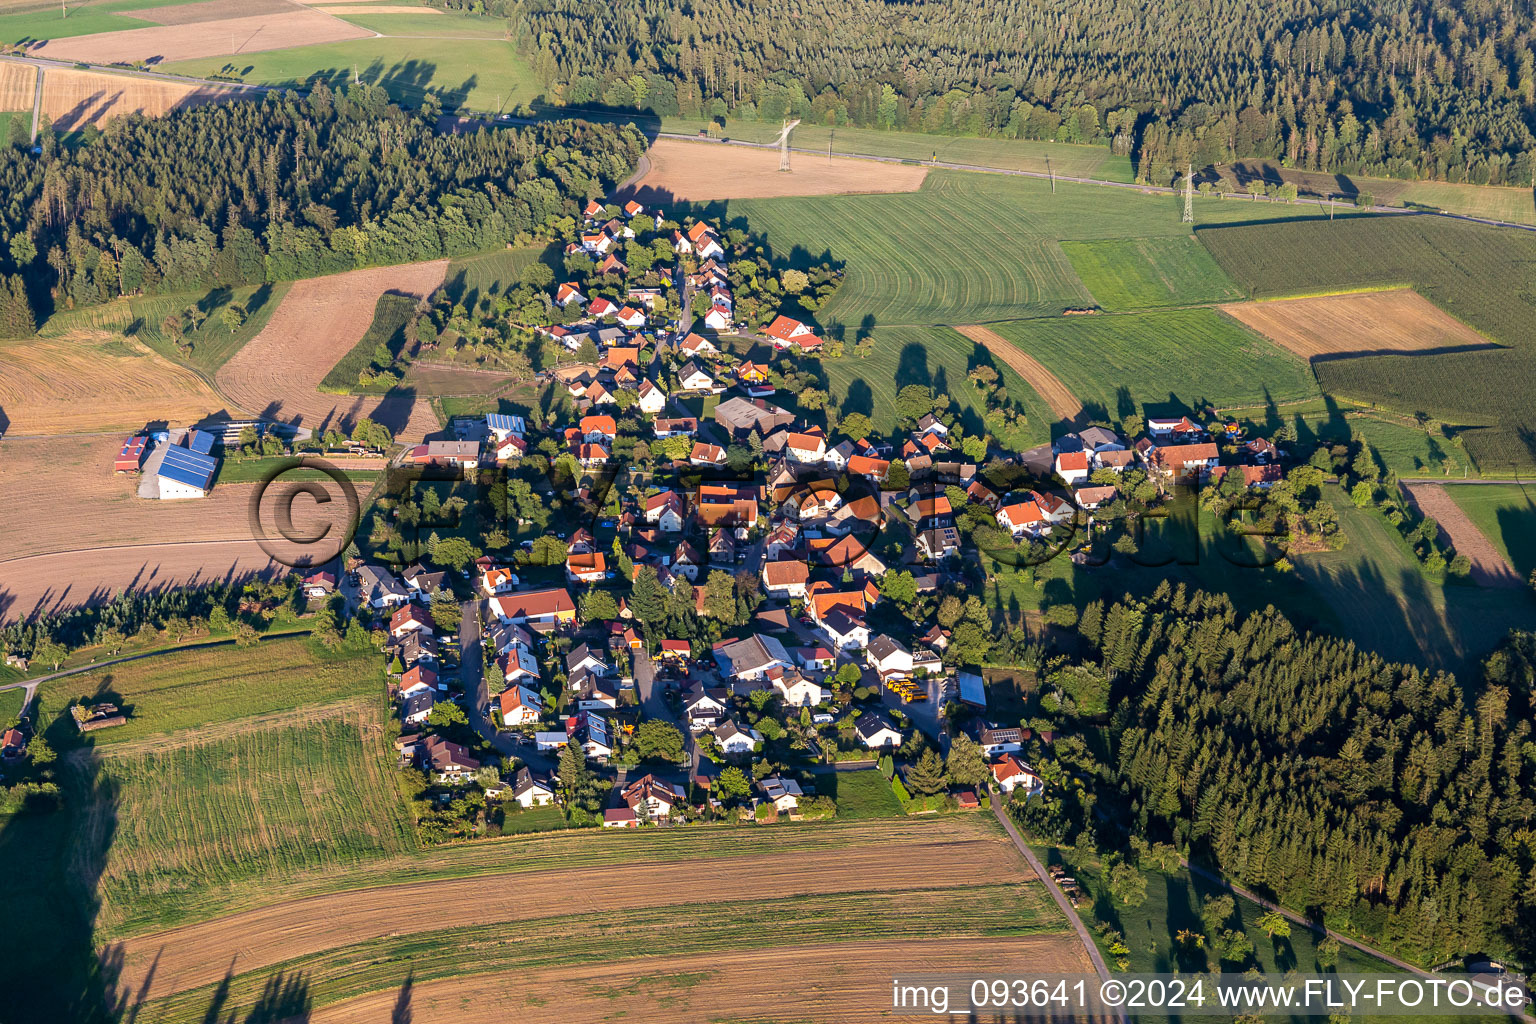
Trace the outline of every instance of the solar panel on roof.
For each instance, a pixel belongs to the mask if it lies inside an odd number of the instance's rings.
[[[205,455],[210,454],[216,441],[216,437],[210,432],[202,430],[195,430],[189,435],[187,445],[191,451]]]
[[[207,490],[217,467],[217,460],[208,455],[171,445],[167,450],[159,475],[175,482]]]

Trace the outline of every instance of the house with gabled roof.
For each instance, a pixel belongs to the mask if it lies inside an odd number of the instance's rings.
[[[723,448],[702,442],[695,442],[689,456],[689,463],[696,466],[716,467],[726,464],[726,454]]]
[[[667,818],[685,805],[685,796],[680,786],[658,779],[651,773],[625,786],[621,793],[621,798],[632,812],[638,817],[648,817],[652,819]]]
[[[641,310],[629,305],[625,305],[614,315],[617,321],[624,326],[631,329],[638,329],[644,327],[646,323],[645,313]]]
[[[1004,793],[1011,793],[1017,788],[1022,787],[1027,794],[1038,793],[1044,789],[1043,781],[1033,768],[1017,759],[1011,754],[1004,754],[991,768],[994,779],[999,787]]]
[[[569,581],[574,582],[593,583],[600,582],[607,577],[608,567],[605,555],[600,551],[587,554],[568,555],[566,563],[566,574]]]
[[[554,786],[545,776],[533,774],[527,766],[518,769],[510,789],[512,798],[524,808],[553,805],[555,799]]]
[[[434,632],[434,624],[425,609],[413,604],[406,604],[394,612],[390,619],[388,631],[392,638],[398,640],[411,633],[423,632],[431,636]]]
[[[692,732],[701,732],[713,729],[727,714],[728,691],[696,688],[684,695],[682,703],[684,715]]]
[[[470,756],[468,750],[463,746],[434,735],[427,738],[424,745],[425,756],[428,764],[439,780],[447,782],[462,782],[473,776],[481,766],[481,762]]]
[[[410,591],[388,570],[367,563],[357,570],[360,580],[359,593],[363,601],[376,610],[400,606],[410,601]]]
[[[722,676],[744,683],[756,682],[765,679],[772,668],[787,668],[792,666],[789,656],[779,641],[771,636],[754,634],[745,638],[719,641],[714,647],[712,652]]]
[[[698,420],[692,417],[658,417],[652,424],[654,436],[660,439],[685,436],[690,437],[696,435],[698,428]]]
[[[774,319],[764,330],[776,349],[792,349],[804,352],[818,350],[824,342],[810,326],[802,322],[781,314]]]
[[[773,598],[783,600],[805,597],[810,574],[809,569],[803,561],[797,560],[763,562],[762,577],[765,594]]]
[[[489,602],[489,609],[504,621],[520,624],[526,623],[535,626],[551,626],[574,622],[576,615],[575,601],[563,586],[532,591],[512,593],[492,597]]]
[[[881,634],[873,638],[864,652],[867,664],[884,680],[903,679],[908,678],[914,673],[914,664],[912,652],[901,642],[886,634]]]
[[[644,504],[645,521],[656,524],[662,532],[674,533],[682,531],[687,515],[687,503],[683,495],[675,491],[667,490],[646,498]]]
[[[510,686],[497,697],[498,706],[504,723],[509,726],[534,724],[541,719],[545,709],[539,694],[527,687],[520,684]]]
[[[711,391],[717,388],[714,378],[695,363],[691,361],[680,368],[677,373],[678,387],[683,390],[696,391]]]
[[[664,391],[651,380],[647,379],[641,381],[638,387],[638,396],[636,405],[644,415],[654,416],[665,409],[669,398]]]
[[[725,755],[751,754],[761,739],[760,735],[751,729],[744,729],[733,720],[727,719],[709,731]]]
[[[574,283],[568,282],[560,285],[556,292],[555,302],[563,308],[572,304],[583,304],[587,301]]]
[[[1084,451],[1078,452],[1064,452],[1057,455],[1055,459],[1055,470],[1058,476],[1068,484],[1072,485],[1087,479],[1092,471],[1092,462],[1090,454]]]
[[[709,339],[696,333],[690,332],[677,344],[677,350],[684,356],[690,359],[706,355],[719,355],[719,348]]]
[[[854,729],[856,738],[868,749],[894,749],[901,745],[902,735],[889,718],[879,711],[868,711],[856,719]]]

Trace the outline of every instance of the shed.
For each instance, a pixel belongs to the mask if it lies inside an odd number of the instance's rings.
[[[114,462],[114,470],[119,473],[130,472],[138,472],[143,460],[147,439],[144,435],[135,435],[126,439]]]

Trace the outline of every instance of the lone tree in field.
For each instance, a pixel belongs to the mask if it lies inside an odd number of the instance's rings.
[[[1109,890],[1123,906],[1134,908],[1143,904],[1147,897],[1147,881],[1145,876],[1133,866],[1127,863],[1121,863],[1111,871],[1109,881]]]
[[[1277,937],[1288,938],[1291,933],[1291,926],[1290,921],[1277,911],[1271,910],[1257,919],[1256,924],[1265,931],[1272,940]]]

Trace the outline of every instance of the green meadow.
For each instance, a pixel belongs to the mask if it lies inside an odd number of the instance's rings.
[[[995,331],[1040,361],[1090,408],[1111,419],[1161,414],[1164,409],[1199,409],[1208,404],[1220,407],[1292,401],[1317,397],[1317,388],[1308,365],[1213,309],[1195,309],[1028,320],[992,325]]]
[[[1512,482],[1508,484],[1483,484],[1447,487],[1446,491],[1480,531],[1510,563],[1522,578],[1530,577],[1536,570],[1536,487]]]

